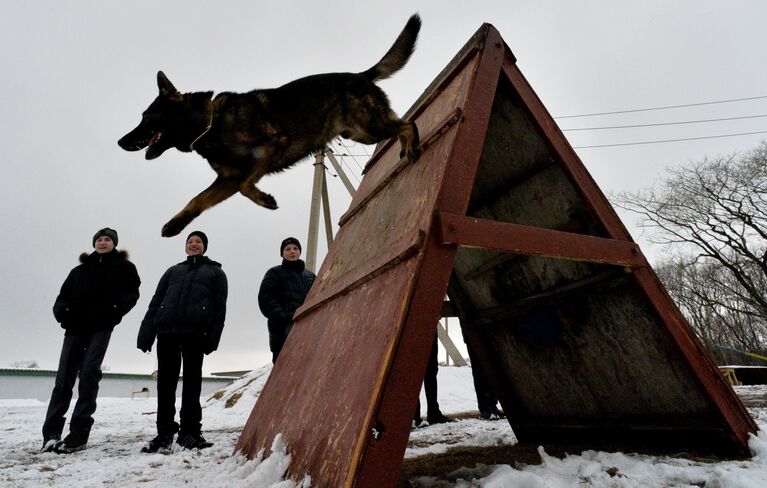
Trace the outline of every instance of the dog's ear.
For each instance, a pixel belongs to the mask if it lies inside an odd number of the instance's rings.
[[[158,71],[157,76],[157,81],[160,95],[163,96],[172,97],[180,95],[178,91],[162,71]]]

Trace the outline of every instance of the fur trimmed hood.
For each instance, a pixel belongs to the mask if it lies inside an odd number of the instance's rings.
[[[129,258],[129,253],[125,250],[114,250],[106,255],[111,255],[112,253],[116,254],[116,258],[127,261]],[[90,255],[97,254],[95,251],[89,252],[91,253],[85,252],[81,253],[79,257],[79,262],[84,264]]]
[[[62,286],[53,308],[54,316],[66,331],[67,335],[87,333],[97,330],[110,330],[119,323],[124,315],[134,307],[139,296],[140,279],[134,264],[127,260],[127,254],[114,249],[108,253],[100,254],[94,251],[90,253],[83,253],[79,256],[81,262],[70,271]]]

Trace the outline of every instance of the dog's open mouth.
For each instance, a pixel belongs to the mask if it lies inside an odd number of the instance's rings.
[[[163,132],[157,131],[159,132],[154,132],[152,136],[149,140],[146,147],[145,159],[149,160],[157,157],[164,152],[164,148],[157,144],[160,140]]]
[[[158,131],[154,133],[150,139],[147,144],[147,150],[154,144],[159,141],[163,133]]]

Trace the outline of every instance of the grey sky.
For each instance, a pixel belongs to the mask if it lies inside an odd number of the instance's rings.
[[[382,83],[396,112],[403,113],[483,22],[494,24],[513,51],[524,74],[553,116],[681,104],[767,95],[765,62],[767,3],[760,1],[514,1],[334,2],[174,1],[125,3],[75,0],[0,3],[0,110],[3,176],[0,180],[0,245],[5,255],[0,291],[0,368],[18,360],[34,359],[44,368],[56,368],[62,333],[50,311],[60,285],[82,251],[91,251],[90,238],[99,227],[112,226],[120,232],[119,248],[129,250],[142,278],[141,301],[116,329],[105,363],[116,372],[151,372],[156,360],[135,350],[136,331],[159,278],[167,267],[183,259],[183,239],[190,230],[202,229],[210,236],[209,256],[222,262],[230,280],[228,321],[219,351],[206,359],[205,372],[256,367],[269,361],[266,325],[254,300],[264,271],[279,262],[279,241],[289,234],[306,242],[312,166],[305,161],[287,172],[265,178],[260,186],[276,197],[281,209],[271,213],[237,195],[199,217],[179,238],[160,238],[161,226],[213,180],[213,173],[201,157],[170,150],[154,162],[121,150],[115,141],[138,123],[140,114],[156,94],[155,73],[162,68],[180,91],[240,91],[277,86],[303,75],[333,71],[363,71],[381,58],[411,14],[418,10],[424,23],[415,54],[403,70]],[[661,176],[667,166],[753,148],[767,134],[676,143],[577,150],[601,188],[608,193],[645,186]],[[647,129],[565,132],[574,146],[683,138],[767,130],[767,118]],[[560,120],[561,128],[647,123],[767,114],[767,99],[598,118]],[[337,178],[329,178],[336,221],[350,201]],[[359,178],[357,163],[346,160]],[[636,239],[642,236],[626,221]],[[642,245],[651,257],[657,252]]]

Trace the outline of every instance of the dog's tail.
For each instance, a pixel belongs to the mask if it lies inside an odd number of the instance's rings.
[[[407,62],[414,50],[416,41],[421,25],[421,20],[418,14],[414,14],[409,19],[406,25],[395,41],[393,45],[378,63],[371,68],[361,73],[364,76],[373,81],[387,78],[402,68]]]

